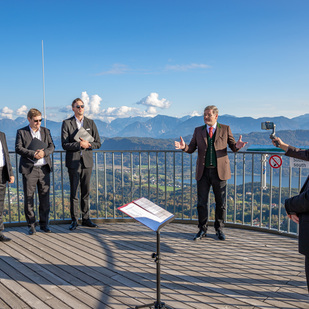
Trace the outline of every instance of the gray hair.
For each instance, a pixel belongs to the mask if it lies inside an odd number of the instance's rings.
[[[218,108],[214,105],[210,105],[208,106],[204,109],[204,113],[206,110],[212,110],[213,112],[213,114],[218,115],[219,113],[219,112]]]

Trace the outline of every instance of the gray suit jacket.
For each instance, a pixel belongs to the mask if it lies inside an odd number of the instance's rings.
[[[237,152],[239,149],[236,148],[236,142],[232,134],[229,126],[217,123],[214,144],[217,160],[217,167],[218,175],[221,180],[226,180],[231,178],[230,162],[228,157],[227,150],[227,144],[233,152]],[[207,137],[207,130],[206,125],[195,128],[194,133],[189,145],[185,145],[184,151],[188,153],[193,153],[197,147],[198,151],[198,155],[196,165],[196,180],[200,180],[203,174],[205,163],[206,154],[208,146]]]
[[[29,150],[28,148],[33,138],[30,130],[29,125],[17,131],[15,145],[15,152],[21,155],[19,167],[19,172],[26,175],[32,171],[34,165],[35,157],[34,159],[35,151],[33,150]],[[41,127],[41,140],[48,145],[46,149],[44,149],[45,155],[45,160],[51,172],[52,166],[50,155],[54,152],[55,147],[49,130],[45,127]]]
[[[93,156],[92,149],[100,149],[101,145],[99,134],[96,126],[94,121],[84,116],[83,125],[85,129],[94,139],[94,141],[90,143],[92,147],[88,149],[84,149],[80,148],[80,143],[75,141],[74,137],[78,130],[76,121],[75,116],[70,118],[63,121],[62,126],[62,132],[61,136],[62,146],[65,151],[66,149],[66,168],[78,168],[81,157],[85,167],[89,168],[93,166]]]
[[[6,164],[5,167],[7,171],[7,179],[5,180],[9,181],[9,177],[14,176],[11,163],[10,160],[9,153],[6,140],[5,134],[2,132],[0,132],[0,142],[1,140],[4,155]]]

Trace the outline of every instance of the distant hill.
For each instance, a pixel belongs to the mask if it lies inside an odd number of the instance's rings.
[[[117,151],[124,150],[169,150],[174,149],[174,141],[180,139],[178,138],[163,139],[144,137],[120,137],[108,138],[102,136],[101,139],[102,145],[100,149],[103,150],[113,150]],[[294,130],[296,131],[287,130],[285,131],[278,131],[277,135],[285,141],[292,145],[309,149],[309,130]],[[252,145],[272,145],[269,136],[269,132],[253,132],[246,134],[242,134],[242,140],[249,142],[244,149],[245,150]],[[15,137],[8,137],[7,139],[9,150],[14,152],[15,146]],[[62,150],[60,137],[52,137],[57,150]],[[186,143],[190,142],[192,135],[188,135],[183,137]],[[234,136],[236,140],[239,138],[239,134],[235,133]]]
[[[104,141],[103,149],[126,150],[141,149],[173,149],[173,141],[182,135],[188,143],[192,135],[195,127],[203,125],[203,117],[199,116],[194,117],[186,116],[181,118],[159,115],[153,118],[135,117],[116,119],[109,124],[100,120],[95,120],[100,135]],[[249,145],[253,144],[268,145],[270,132],[261,130],[261,122],[266,121],[273,121],[276,125],[276,134],[293,145],[300,145],[305,146],[309,145],[309,114],[305,114],[291,119],[284,117],[266,117],[255,119],[251,117],[239,117],[228,115],[219,116],[219,122],[226,124],[230,126],[235,138],[242,134],[244,140],[249,142]],[[8,119],[0,119],[0,130],[6,133],[10,150],[14,150],[16,130],[29,124],[26,118],[20,117],[14,120]],[[60,139],[62,122],[58,122],[47,120],[47,126],[50,130],[57,149],[61,149],[61,141]]]
[[[114,120],[110,123],[104,122],[100,120],[95,120],[98,129],[101,136],[110,138],[115,137],[139,137],[162,138],[175,138],[181,136],[191,135],[195,127],[200,126],[204,124],[202,115],[193,117],[187,116],[180,118],[158,115],[152,118],[148,117],[137,117],[119,118]],[[261,132],[261,122],[266,121],[271,121],[275,123],[277,131],[286,130],[309,130],[309,114],[305,114],[291,119],[284,117],[264,117],[256,119],[249,117],[239,117],[228,115],[219,116],[219,122],[230,126],[233,133],[240,133],[242,134],[254,132]],[[16,130],[28,124],[27,119],[20,117],[14,120],[8,119],[0,119],[0,131],[4,131],[6,135],[12,137],[16,135]],[[62,122],[58,122],[47,120],[47,126],[51,131],[53,137],[60,136],[61,126]]]

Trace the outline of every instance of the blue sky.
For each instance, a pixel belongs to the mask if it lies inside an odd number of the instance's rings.
[[[181,117],[187,115],[202,114],[204,107],[212,104],[217,105],[221,114],[257,117],[282,115],[290,118],[309,112],[309,35],[309,0],[187,0],[129,0],[71,1],[67,0],[39,1],[0,0],[0,33],[1,37],[0,82],[2,101],[0,108],[0,117],[16,118],[32,107],[42,110],[43,102],[41,45],[44,40],[46,105],[47,119],[62,120],[72,113],[69,106],[74,98],[81,97],[86,101],[86,111],[89,116],[109,121],[118,117],[155,115],[159,114]]]

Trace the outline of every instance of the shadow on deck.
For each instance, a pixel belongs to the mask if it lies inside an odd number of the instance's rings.
[[[35,236],[28,236],[26,227],[6,228],[5,235],[14,240],[7,243],[0,243],[0,308],[54,308],[58,309],[75,308],[128,308],[153,302],[156,297],[156,265],[151,257],[152,253],[156,251],[156,234],[140,224],[129,222],[127,223],[101,223],[97,229],[79,227],[75,232],[70,232],[67,225],[57,225],[51,226],[53,233],[45,234],[38,231]],[[225,228],[227,241],[218,241],[211,226],[207,238],[197,242],[191,241],[198,228],[192,225],[172,223],[161,230],[161,300],[173,308],[226,308],[309,308],[309,301],[304,272],[304,257],[297,252],[297,239],[267,233],[231,228]]]

